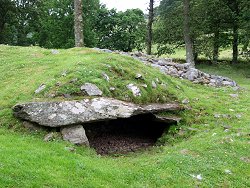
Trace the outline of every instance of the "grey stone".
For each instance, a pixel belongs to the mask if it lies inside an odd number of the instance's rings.
[[[138,79],[143,79],[143,76],[142,75],[138,73],[139,74],[136,74],[135,78]]]
[[[170,67],[169,66],[168,71],[170,75],[174,75],[174,76],[178,75],[178,70],[174,67]]]
[[[51,140],[55,139],[55,133],[53,132],[49,132],[51,133],[46,134],[43,140],[46,142],[53,141]]]
[[[190,101],[187,99],[183,99],[185,100],[182,100],[183,105],[184,104],[188,104]]]
[[[23,124],[23,126],[27,129],[31,131],[40,131],[44,130],[43,127],[42,127],[38,125],[34,125],[36,124],[26,121],[24,121]]]
[[[172,62],[172,59],[167,59],[165,58],[159,59],[152,56],[149,56],[140,52],[140,53],[135,52],[137,53],[130,52],[132,53],[122,52],[116,52],[120,54],[133,57],[135,59],[140,61],[146,65],[149,65],[160,70],[162,73],[175,77],[183,79],[187,79],[193,82],[193,83],[197,83],[214,87],[221,87],[225,86],[230,87],[235,87],[237,86],[236,82],[226,77],[219,76],[215,75],[211,75],[194,68],[190,68],[190,64],[186,63],[184,64],[180,64]]]
[[[240,90],[240,87],[236,86],[232,88],[234,90],[232,91],[236,91]]]
[[[108,75],[104,72],[103,71],[102,76],[108,83],[110,80],[110,79]]]
[[[87,137],[85,133],[85,131],[82,125],[73,125],[75,126],[65,127],[61,128],[61,133],[65,141],[68,141],[74,144],[81,145],[89,146],[89,142]]]
[[[53,55],[59,54],[60,52],[58,50],[52,49],[51,52]]]
[[[63,71],[61,75],[65,77],[66,77],[68,72],[66,71],[67,70]]]
[[[214,114],[214,118],[220,118],[222,116],[219,114]]]
[[[183,77],[191,81],[194,81],[197,77],[198,79],[199,73],[199,71],[197,69],[191,68],[184,74],[183,73]]]
[[[152,81],[152,86],[153,88],[157,88],[157,83],[156,85],[155,81]]]
[[[135,97],[141,96],[141,93],[140,88],[133,84],[129,84],[128,86],[127,84],[127,88],[132,92]]]
[[[81,91],[82,91],[89,96],[100,96],[104,93],[94,84],[90,83],[86,83],[82,86],[81,87]]]
[[[229,93],[230,97],[234,98],[238,98],[240,96],[237,94],[230,94]]]
[[[43,126],[54,127],[59,127],[78,124],[88,123],[109,120],[120,118],[128,118],[135,115],[152,113],[168,111],[173,111],[182,109],[179,104],[175,103],[156,104],[144,105],[138,105],[114,99],[108,98],[95,98],[93,99],[86,99],[78,101],[47,102],[35,102],[23,104],[16,105],[13,109],[15,116],[21,119],[36,123]]]
[[[239,119],[243,116],[240,114],[236,114],[235,117]]]
[[[178,123],[182,120],[181,119],[180,117],[172,116],[166,116],[154,115],[155,119],[155,121],[160,122],[169,123],[167,124],[174,123]]]
[[[114,51],[107,49],[99,49],[102,51],[108,53],[112,53]]]
[[[110,87],[109,90],[111,91],[115,91],[117,89],[114,87]]]
[[[78,78],[73,78],[75,79],[70,80],[70,83],[76,83],[78,80]]]
[[[55,86],[59,86],[58,87],[62,85],[62,83],[60,82],[56,82]]]
[[[66,98],[71,98],[73,97],[69,94],[63,94],[63,97]]]
[[[46,85],[44,84],[42,84],[39,86],[40,87],[35,90],[35,94],[39,94],[41,92],[45,89],[46,89]]]
[[[141,84],[142,87],[147,88],[148,87],[147,84]]]

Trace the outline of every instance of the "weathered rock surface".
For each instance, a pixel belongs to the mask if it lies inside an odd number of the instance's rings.
[[[101,96],[103,93],[97,86],[91,83],[86,83],[82,86],[81,87],[81,91],[88,95],[89,96]]]
[[[75,125],[73,126],[61,128],[61,133],[63,137],[64,140],[67,141],[68,141],[74,144],[81,145],[89,146],[89,142],[84,130],[83,126],[79,125]]]
[[[141,96],[141,92],[139,87],[133,84],[129,84],[128,86],[127,84],[127,88],[132,92],[135,97]]]
[[[23,104],[19,104],[13,107],[14,115],[19,118],[32,122],[36,123],[43,126],[54,127],[60,127],[64,126],[95,122],[114,119],[121,118],[128,118],[135,115],[168,111],[172,111],[179,110],[182,108],[176,103],[158,104],[154,104],[142,106],[131,103],[125,102],[118,100],[107,98],[95,98],[93,99],[86,99],[79,101],[48,102],[35,102]]]
[[[215,75],[211,75],[194,68],[190,68],[188,63],[182,64],[175,63],[169,58],[155,58],[151,56],[144,54],[140,52],[124,52],[114,51],[114,53],[118,53],[122,55],[130,56],[137,60],[138,60],[147,65],[154,67],[158,69],[162,72],[166,74],[171,76],[189,80],[197,84],[202,84],[211,86],[215,87],[219,87],[226,86],[235,87],[237,86],[236,82],[226,77],[219,76]],[[101,51],[106,52],[106,50],[100,49],[95,49]],[[111,53],[110,50],[109,53]]]

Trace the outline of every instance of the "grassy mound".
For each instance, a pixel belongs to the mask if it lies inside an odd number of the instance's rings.
[[[250,86],[248,77],[250,68],[249,64],[241,64],[236,67],[221,65],[210,67],[203,65],[199,68],[206,72],[227,76],[237,81],[239,85],[246,89],[235,91],[231,88],[213,88],[194,84],[190,82],[169,77],[128,57],[112,54],[101,53],[90,49],[80,49],[60,50],[60,54],[52,54],[50,50],[43,49],[36,47],[20,47],[0,46],[0,153],[0,187],[192,187],[196,186],[205,187],[250,187],[249,126],[250,113],[249,115]],[[65,100],[61,94],[71,94],[75,100],[79,98],[79,87],[86,82],[92,82],[104,91],[104,95],[138,103],[163,102],[188,98],[190,102],[188,105],[189,109],[181,113],[183,120],[177,127],[173,127],[168,134],[163,136],[159,142],[163,145],[147,151],[115,157],[99,157],[92,149],[76,147],[59,139],[46,143],[42,141],[44,133],[28,133],[20,127],[20,123],[12,116],[11,108],[15,103],[40,100]],[[148,84],[147,88],[141,87],[142,93],[141,97],[136,98],[125,88],[128,83],[133,83],[137,85]],[[42,83],[47,85],[47,89],[37,95],[33,93]],[[157,78],[160,80],[157,89],[152,88],[151,82]],[[103,71],[110,76],[110,82],[105,81],[102,77]],[[145,80],[136,80],[134,76],[138,73],[142,74]],[[117,88],[115,92],[109,91],[110,86]],[[228,94],[238,94],[238,98],[233,98]],[[47,98],[52,94],[57,94],[56,98]],[[70,80],[77,78],[77,82],[71,83]],[[195,179],[200,173],[202,180]],[[66,76],[61,74],[67,71]],[[167,88],[160,84],[165,84]]]
[[[95,84],[104,92],[104,96],[117,98],[128,101],[133,101],[139,103],[158,102],[164,102],[172,100],[175,98],[176,83],[169,77],[164,75],[157,70],[138,62],[129,57],[112,54],[108,54],[91,49],[81,49],[75,48],[67,50],[60,50],[58,54],[52,54],[51,50],[48,50],[37,47],[28,47],[24,48],[18,47],[1,46],[0,49],[1,60],[0,74],[1,83],[0,87],[3,88],[0,95],[1,100],[0,105],[4,107],[20,102],[30,100],[37,98],[48,98],[48,96],[55,95],[60,98],[64,94],[69,94],[74,97],[81,96],[80,86],[87,82]],[[142,97],[134,97],[126,86],[131,83],[135,84],[140,87],[142,93]],[[34,95],[34,91],[42,84],[47,84],[47,89],[38,95]],[[156,89],[152,88],[152,81],[156,82],[156,80],[160,80]],[[103,74],[107,74],[110,79],[109,83],[103,78]],[[144,79],[136,79],[136,74],[141,74]],[[115,91],[110,91],[110,87],[116,88]],[[142,87],[145,83],[148,87]]]

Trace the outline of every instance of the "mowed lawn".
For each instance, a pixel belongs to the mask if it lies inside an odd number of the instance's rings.
[[[131,58],[97,52],[91,49],[78,49],[60,50],[60,54],[53,55],[50,50],[33,47],[24,48],[18,47],[0,46],[0,171],[0,187],[137,187],[241,187],[250,187],[250,77],[250,64],[246,62],[233,67],[225,64],[213,66],[199,65],[200,69],[206,72],[227,76],[235,80],[242,88],[236,91],[232,88],[214,88],[200,85],[163,75],[158,71],[142,64]],[[54,100],[49,98],[50,94],[58,94],[57,100],[64,100],[61,94],[67,93],[72,94],[77,93],[80,85],[86,81],[96,83],[104,92],[105,96],[131,101],[138,103],[165,102],[176,100],[180,101],[187,98],[190,102],[187,109],[179,114],[184,120],[176,127],[172,127],[169,133],[164,135],[158,146],[145,151],[116,156],[108,156],[104,157],[97,155],[93,149],[74,146],[58,138],[50,142],[43,142],[44,132],[30,132],[21,127],[21,123],[12,116],[11,107],[20,102]],[[139,81],[134,79],[136,73],[141,73],[146,76],[144,82],[149,85],[155,77],[167,84],[167,88],[159,87],[155,90],[150,87],[142,91],[142,98],[135,98],[126,89],[127,83],[143,84]],[[45,91],[37,95],[33,93],[42,84],[48,85]],[[103,72],[108,73],[111,79],[109,83],[105,82],[101,76]],[[112,86],[118,88],[115,93],[111,93],[108,88]],[[79,81],[73,85],[68,82],[76,77]],[[60,88],[54,85],[58,82],[62,83]],[[230,94],[239,94],[235,99]],[[68,72],[66,76],[61,76],[64,71]],[[77,150],[72,152],[69,148],[73,147]]]

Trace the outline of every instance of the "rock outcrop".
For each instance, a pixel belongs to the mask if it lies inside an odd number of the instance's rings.
[[[34,102],[23,104],[19,104],[13,107],[14,114],[15,116],[24,120],[36,123],[42,126],[53,127],[61,127],[101,121],[116,119],[121,118],[128,118],[135,115],[153,113],[161,112],[166,111],[174,111],[182,109],[178,103],[157,104],[143,105],[143,106],[114,99],[108,98],[96,98],[92,99],[86,99],[78,101],[49,102]]]

